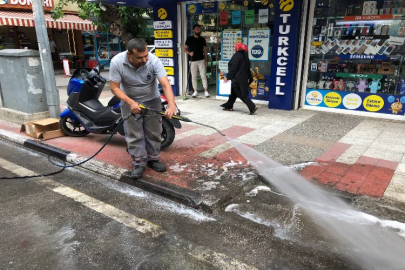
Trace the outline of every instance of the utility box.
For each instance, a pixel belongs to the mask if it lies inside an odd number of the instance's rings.
[[[0,91],[3,107],[14,110],[30,114],[41,112],[49,111],[46,98],[46,93],[44,80],[39,52],[35,50],[9,49],[0,50]]]

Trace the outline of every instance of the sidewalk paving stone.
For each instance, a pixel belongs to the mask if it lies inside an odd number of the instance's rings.
[[[203,98],[184,100],[179,96],[176,101],[183,115],[195,121],[214,126],[231,138],[248,145],[263,154],[285,165],[293,165],[313,161],[317,162],[300,171],[301,176],[315,183],[324,185],[332,189],[358,195],[382,198],[386,197],[405,202],[405,146],[404,123],[305,110],[291,111],[270,110],[261,105],[257,115],[250,116],[245,105],[241,103],[236,103],[234,112],[223,111],[219,105],[224,101]],[[176,139],[172,146],[162,151],[161,159],[167,165],[168,171],[160,174],[147,167],[143,183],[161,187],[167,190],[174,186],[179,188],[177,192],[194,192],[200,194],[201,204],[212,209],[256,183],[257,179],[255,172],[248,163],[226,139],[214,130],[191,123],[182,123],[182,129],[176,129]],[[106,147],[90,164],[87,168],[118,179],[132,168],[132,161],[126,151],[126,145],[124,136],[116,135]],[[96,152],[109,136],[90,134],[83,138],[59,137],[42,143],[70,151],[69,160],[75,162]],[[0,135],[5,139],[19,132],[20,126],[0,120]],[[100,95],[100,101],[106,105],[113,95],[107,89]],[[61,109],[65,109],[66,89],[60,86]],[[27,139],[36,140],[24,135]],[[197,195],[196,204],[200,200]],[[1,135],[2,131],[9,133]]]

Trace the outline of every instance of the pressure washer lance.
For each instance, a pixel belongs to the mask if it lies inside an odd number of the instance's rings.
[[[195,124],[207,127],[213,129],[223,136],[227,136],[221,132],[221,131],[216,128],[215,127],[200,123],[193,121],[188,118],[182,116],[174,115],[173,114],[172,118],[180,120],[180,121],[189,122],[195,123]],[[142,104],[139,103],[139,107],[142,109],[148,110],[159,114],[163,116],[165,115],[165,112],[150,108],[147,107]]]

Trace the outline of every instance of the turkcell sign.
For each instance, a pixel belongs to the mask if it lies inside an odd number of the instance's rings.
[[[301,11],[302,0],[286,0],[279,3],[275,8],[272,59],[276,60],[271,67],[270,87],[269,98],[269,108],[288,110],[292,110],[293,106],[295,85],[295,76],[296,56],[298,49],[298,34]]]
[[[282,91],[282,87],[286,85],[286,84],[282,78],[287,76],[287,66],[290,59],[290,39],[289,35],[291,31],[291,26],[288,22],[288,20],[291,16],[291,14],[280,14],[280,18],[282,19],[282,23],[279,27],[279,32],[277,52],[277,56],[276,85],[276,95],[285,95],[284,88]],[[288,73],[291,74],[293,73]]]

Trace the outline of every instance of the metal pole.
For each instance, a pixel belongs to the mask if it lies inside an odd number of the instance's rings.
[[[55,118],[59,118],[60,112],[60,105],[59,94],[58,90],[56,86],[55,76],[51,55],[49,43],[44,14],[43,4],[43,0],[34,0],[32,6],[35,24],[36,33],[37,37],[40,56],[45,85],[48,108],[50,113],[50,117]]]

